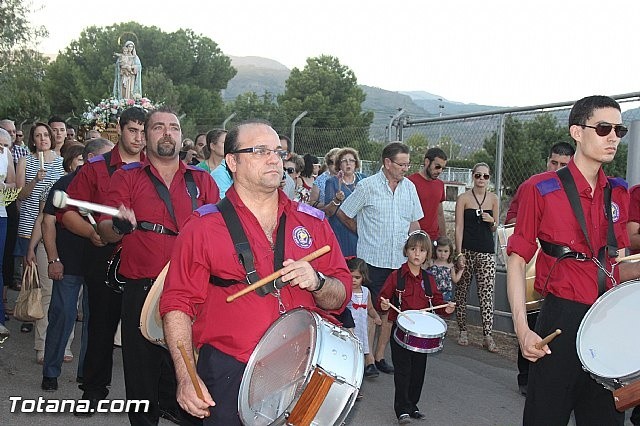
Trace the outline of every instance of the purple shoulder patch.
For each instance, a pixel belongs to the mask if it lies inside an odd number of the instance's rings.
[[[612,188],[621,187],[628,189],[628,185],[627,181],[622,178],[618,177],[609,177],[608,180],[611,185]]]
[[[544,196],[552,192],[562,189],[559,179],[554,177],[555,178],[550,178],[537,183],[536,187],[541,195]]]
[[[301,203],[299,203],[298,206],[297,211],[304,213],[311,216],[315,217],[320,220],[324,220],[325,216],[324,212],[311,206],[307,204]]]
[[[203,205],[194,211],[201,217],[204,216],[208,214],[215,213],[219,212],[218,206],[215,204],[207,204]]]
[[[103,155],[97,155],[88,160],[89,163],[94,163],[99,161],[103,161],[105,160]]]
[[[121,169],[127,171],[139,168],[143,165],[142,164],[141,162],[131,162],[133,163],[129,163],[122,166]]]

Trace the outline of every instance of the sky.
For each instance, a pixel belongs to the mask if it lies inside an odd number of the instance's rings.
[[[640,55],[634,53],[638,38],[637,25],[627,17],[640,17],[640,1],[548,0],[529,1],[425,0],[382,1],[378,0],[265,0],[196,1],[137,0],[132,2],[94,2],[83,0],[32,0],[35,11],[31,17],[33,25],[46,27],[50,35],[38,46],[43,53],[57,53],[78,37],[84,28],[133,21],[169,32],[186,27],[215,41],[225,54],[236,56],[260,56],[276,60],[289,68],[303,68],[307,58],[326,54],[334,56],[355,73],[358,83],[394,91],[426,91],[452,101],[498,106],[527,106],[575,100],[593,94],[616,95],[640,91],[639,81]]]

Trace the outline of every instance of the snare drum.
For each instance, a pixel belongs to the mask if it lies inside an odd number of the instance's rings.
[[[608,389],[613,390],[632,383],[640,378],[640,344],[636,334],[640,328],[640,280],[634,280],[617,285],[599,297],[587,312],[581,323],[577,333],[576,346],[579,358],[585,371],[589,372],[594,379]]]
[[[264,334],[251,356],[244,372],[240,388],[238,407],[240,417],[244,425],[287,425],[291,413],[302,407],[295,407],[312,379],[313,372],[319,369],[333,380],[325,398],[322,392],[319,400],[311,402],[321,405],[309,425],[328,425],[341,424],[348,414],[354,403],[363,379],[364,365],[364,357],[360,343],[351,333],[322,319],[318,314],[302,309],[297,309],[282,315]]]
[[[417,310],[402,311],[404,315],[399,315],[396,320],[396,327],[393,338],[401,346],[413,352],[426,353],[434,353],[442,350],[444,338],[447,330],[447,325],[439,316],[428,312]]]
[[[141,312],[139,327],[142,335],[151,342],[166,348],[166,343],[164,338],[163,325],[159,310],[159,305],[160,297],[163,291],[164,283],[170,263],[167,263],[156,279],[149,291]]]
[[[535,290],[534,286],[536,274],[535,265],[539,251],[539,248],[530,261],[526,265],[525,269],[526,287],[526,308],[528,312],[537,311],[540,309],[543,299],[542,295]],[[515,224],[510,224],[506,225],[499,225],[497,229],[497,233],[503,258],[506,266],[508,257],[507,252],[507,245],[509,237],[514,234]]]

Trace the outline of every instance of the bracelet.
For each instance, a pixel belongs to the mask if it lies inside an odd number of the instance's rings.
[[[337,203],[336,204],[335,200],[332,200],[332,204],[334,204],[336,206],[340,206],[341,204],[341,202]]]
[[[50,265],[57,262],[61,262],[60,258],[55,258],[57,259],[54,259],[50,261],[48,261],[48,265]]]
[[[326,277],[321,273],[317,271],[317,275],[319,283],[318,287],[316,289],[312,290],[312,292],[316,292],[320,291],[323,287],[326,281]]]
[[[454,261],[455,260],[457,261],[462,255],[463,257],[463,253],[459,253],[454,257]]]

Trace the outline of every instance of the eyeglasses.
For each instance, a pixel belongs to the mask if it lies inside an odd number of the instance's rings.
[[[295,172],[295,168],[291,167],[287,168],[285,168],[284,171],[285,171],[289,174],[291,175],[292,174]]]
[[[351,158],[346,158],[341,160],[341,163],[346,164],[346,163],[355,164],[356,162],[356,160]]]
[[[615,125],[608,123],[599,123],[595,126],[588,125],[584,124],[579,125],[584,128],[585,127],[595,129],[597,135],[603,137],[609,135],[613,128],[617,137],[621,138],[625,136],[628,132],[628,128],[623,125]]]
[[[434,164],[434,169],[438,170],[443,169],[443,166],[442,165],[436,164],[435,166]]]
[[[476,179],[484,178],[484,180],[489,180],[490,178],[490,174],[486,174],[476,173],[474,175],[475,180]]]
[[[231,154],[248,153],[252,153],[258,156],[263,157],[267,157],[272,153],[277,155],[281,159],[285,159],[289,153],[287,151],[280,148],[274,149],[270,149],[264,146],[255,146],[253,147],[245,148],[237,150],[230,152]]]
[[[399,163],[393,160],[389,159],[391,162],[401,167],[402,168],[410,168],[411,164],[412,163]]]
[[[23,134],[16,134],[16,137],[23,137]]]

